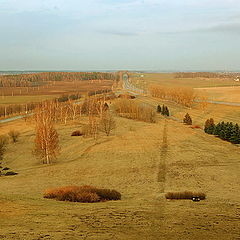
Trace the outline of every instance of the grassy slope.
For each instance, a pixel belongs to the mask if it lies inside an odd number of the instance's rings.
[[[149,124],[120,118],[116,118],[118,127],[114,135],[107,137],[103,137],[97,140],[70,137],[70,133],[79,126],[59,126],[62,151],[57,163],[51,166],[40,166],[31,154],[34,136],[30,124],[18,143],[9,145],[4,164],[19,172],[18,176],[0,178],[0,237],[8,239],[72,239],[140,239],[172,239],[237,239],[239,215],[240,204],[235,192],[239,192],[239,148],[228,143],[207,135],[200,130],[193,130],[179,123],[159,117],[157,124]],[[70,185],[90,184],[102,187],[113,188],[120,191],[124,197],[121,201],[92,204],[69,203],[42,199],[42,191],[47,187]],[[195,203],[191,201],[168,201],[164,199],[163,192],[183,190],[201,190],[207,193],[208,197],[206,201]],[[18,123],[25,129],[24,120]]]

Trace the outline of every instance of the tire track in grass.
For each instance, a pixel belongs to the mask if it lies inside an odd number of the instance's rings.
[[[160,160],[158,168],[157,181],[157,182],[161,183],[161,186],[160,191],[163,192],[165,191],[166,173],[166,162],[168,150],[168,121],[165,119],[163,130],[163,135],[161,147],[160,152]]]

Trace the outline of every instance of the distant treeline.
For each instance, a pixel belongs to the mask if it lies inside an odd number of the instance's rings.
[[[179,104],[183,105],[187,107],[191,107],[196,97],[196,95],[193,89],[188,87],[168,87],[160,85],[150,85],[149,90],[150,94],[154,97],[168,100],[173,101]]]
[[[206,72],[178,72],[174,74],[175,76],[175,78],[195,78],[199,77],[206,78],[233,78],[239,75],[240,75],[240,74],[232,73],[222,73]]]
[[[112,80],[119,81],[120,77],[119,73],[111,73],[91,72],[45,72],[41,73],[28,74],[8,75],[0,75],[0,87],[24,87],[35,86],[40,83],[44,82],[57,81],[75,81],[96,80]]]

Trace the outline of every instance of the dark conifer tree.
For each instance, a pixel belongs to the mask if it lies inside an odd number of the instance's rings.
[[[159,104],[157,107],[157,112],[160,113],[162,112],[161,106]]]
[[[164,115],[165,115],[166,111],[166,108],[164,104],[162,107],[162,109],[161,114]]]
[[[165,115],[167,116],[171,115],[170,114],[168,107],[166,107],[165,111]]]
[[[184,123],[188,125],[192,125],[192,120],[189,114],[187,113],[184,118],[183,121]]]
[[[215,126],[213,134],[217,136],[219,136],[221,129],[221,123],[219,123]]]

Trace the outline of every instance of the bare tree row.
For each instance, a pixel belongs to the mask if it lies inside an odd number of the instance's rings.
[[[115,106],[115,111],[121,116],[132,119],[134,119],[147,122],[155,122],[155,116],[156,114],[154,109],[144,104],[138,103],[128,99],[118,99],[115,103],[114,108]]]
[[[191,107],[194,102],[195,98],[196,98],[196,94],[192,88],[184,87],[168,87],[160,85],[151,85],[149,88],[150,94],[154,97],[155,97],[168,100],[173,101],[179,104],[183,105],[187,107]]]

